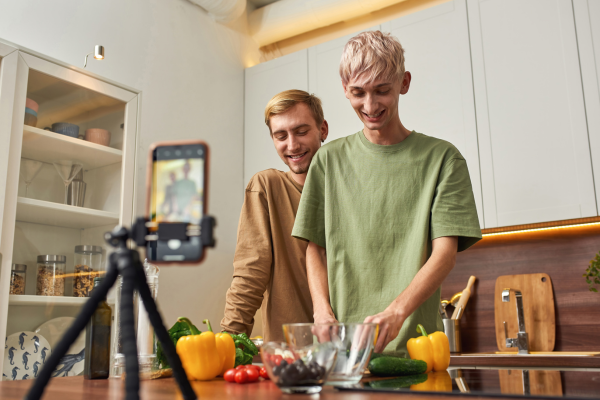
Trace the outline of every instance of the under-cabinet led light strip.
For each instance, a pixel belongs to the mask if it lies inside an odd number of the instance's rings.
[[[580,227],[595,226],[600,225],[600,222],[592,222],[590,223],[577,224],[560,226],[546,227],[529,229],[517,230],[503,232],[499,232],[484,234],[481,235],[484,237],[512,234],[518,233],[533,232],[551,230],[560,229]]]

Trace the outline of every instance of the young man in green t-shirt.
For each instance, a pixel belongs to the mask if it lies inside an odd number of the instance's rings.
[[[364,126],[363,131],[334,141],[322,147],[313,158],[304,188],[292,235],[308,241],[307,256],[307,273],[313,304],[315,323],[348,322],[374,322],[380,325],[375,351],[406,355],[406,341],[417,336],[416,325],[422,323],[428,332],[443,330],[439,313],[440,285],[455,265],[456,253],[466,249],[482,238],[470,180],[465,159],[452,144],[405,128],[401,122],[398,109],[399,96],[408,93],[412,76],[404,67],[404,49],[395,37],[376,31],[360,33],[346,44],[340,65],[340,74],[345,94]]]

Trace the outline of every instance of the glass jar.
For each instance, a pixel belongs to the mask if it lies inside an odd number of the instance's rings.
[[[26,273],[27,269],[27,265],[23,264],[12,264],[11,272],[10,285],[10,294],[21,295],[25,295]]]
[[[49,296],[64,296],[66,260],[66,256],[62,255],[39,255],[37,258],[37,274],[36,295]]]
[[[74,263],[73,296],[76,297],[89,297],[90,294],[93,287],[93,279],[104,274],[105,273],[102,261],[103,256],[102,251],[102,247],[90,245],[80,245],[75,246]]]

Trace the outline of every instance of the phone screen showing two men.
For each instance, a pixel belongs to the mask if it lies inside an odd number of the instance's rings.
[[[151,220],[158,223],[180,222],[198,225],[203,217],[204,204],[205,158],[205,147],[200,144],[191,144],[176,146],[163,146],[155,148],[153,156],[153,168],[151,194]],[[179,243],[172,241],[163,243],[159,242],[151,243],[148,248],[149,258],[156,261],[187,261],[199,258],[197,251],[194,247],[200,247],[198,238],[191,237],[189,241]]]

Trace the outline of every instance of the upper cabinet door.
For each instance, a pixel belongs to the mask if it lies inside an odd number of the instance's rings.
[[[428,135],[446,140],[455,145],[467,161],[481,227],[487,227],[487,220],[484,224],[476,124],[471,69],[467,15],[465,0],[456,0],[406,16],[382,25],[382,31],[391,33],[399,39],[405,50],[405,62],[406,70],[412,73],[412,81],[408,93],[400,98],[399,109],[400,118],[405,127]]]
[[[329,125],[329,134],[326,143],[336,139],[350,135],[360,131],[364,126],[351,106],[349,101],[345,96],[339,72],[339,66],[344,47],[348,40],[364,31],[360,31],[349,35],[309,48],[309,91],[315,94],[321,99],[325,118]],[[377,25],[368,30],[379,30],[381,26]]]
[[[264,121],[264,111],[267,104],[272,97],[282,91],[291,89],[308,90],[307,50],[303,50],[255,66],[245,70],[245,93],[244,176],[244,186],[248,183],[251,177],[258,172],[270,168],[276,168],[287,172],[288,168],[279,157],[274,147],[269,130]]]
[[[600,1],[594,0],[574,0],[574,9],[582,77],[589,137],[597,198],[600,191]]]
[[[595,216],[597,213],[576,38],[572,2],[567,0],[468,0],[468,10],[482,182],[486,228]]]

